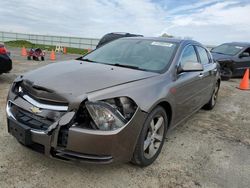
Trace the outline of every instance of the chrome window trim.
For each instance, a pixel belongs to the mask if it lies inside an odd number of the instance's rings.
[[[44,109],[59,111],[66,111],[68,110],[68,106],[64,106],[52,105],[43,104],[39,102],[38,102],[27,95],[23,95],[22,97],[28,102],[33,105],[39,108]]]

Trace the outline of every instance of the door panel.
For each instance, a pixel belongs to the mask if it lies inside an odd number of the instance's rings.
[[[201,94],[203,86],[202,79],[204,79],[199,76],[203,73],[201,72],[186,72],[178,76],[178,78],[175,83],[175,87],[176,91],[175,95],[176,107],[176,114],[175,121],[176,123],[180,121],[189,115],[200,106]]]
[[[236,73],[238,73],[237,76],[242,76],[246,69],[246,68],[250,68],[250,57],[242,57],[244,58],[239,58],[238,62],[235,62],[235,65]]]
[[[239,58],[239,55],[236,59],[236,61],[234,63],[234,67],[235,71],[234,72],[235,76],[243,76],[244,72],[245,72],[246,68],[250,68],[250,56],[249,57],[245,57]],[[244,50],[244,53],[249,53],[249,56],[250,54],[250,48],[246,48],[248,49]]]
[[[202,99],[201,101],[201,105],[203,105],[207,103],[211,97],[212,93],[214,90],[214,88],[216,81],[217,66],[216,63],[209,63],[211,64],[204,65],[204,69],[203,74],[204,75],[203,80],[203,91],[201,93]]]
[[[196,46],[196,47],[198,54],[199,60],[203,65],[204,70],[203,71],[203,77],[202,79],[203,85],[201,93],[200,92],[201,96],[200,105],[203,105],[207,103],[211,97],[213,90],[214,90],[214,86],[216,82],[217,65],[213,62],[211,57],[208,51],[204,48],[200,46]]]
[[[201,102],[201,91],[202,93],[204,87],[203,78],[203,71],[196,71],[194,72],[183,72],[177,75],[177,78],[174,84],[175,85],[176,93],[175,92],[176,109],[175,122],[177,123],[186,117],[193,113],[193,111],[200,107]],[[198,59],[197,54],[195,48],[191,45],[189,45],[184,48],[182,55],[180,59],[180,66],[184,65],[186,63],[194,62],[198,62]]]

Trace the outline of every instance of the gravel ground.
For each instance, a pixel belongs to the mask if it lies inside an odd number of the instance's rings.
[[[129,164],[109,165],[87,165],[83,164],[79,165],[71,164],[47,158],[43,155],[30,150],[22,146],[11,136],[7,132],[6,123],[5,104],[8,90],[11,83],[16,76],[23,72],[31,70],[49,63],[49,61],[41,62],[28,61],[19,55],[21,49],[11,49],[12,56],[14,63],[14,69],[8,74],[0,75],[0,144],[0,187],[81,187],[184,187],[188,188],[193,187],[208,187],[215,188],[219,187],[246,188],[250,186],[250,96],[250,91],[241,91],[235,88],[239,84],[239,80],[233,80],[222,83],[217,105],[213,111],[205,111],[201,110],[180,126],[168,133],[162,152],[157,161],[149,167],[141,168]],[[77,55],[57,55],[57,60],[71,59],[77,57]]]

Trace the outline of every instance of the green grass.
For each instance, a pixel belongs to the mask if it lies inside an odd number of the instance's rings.
[[[30,47],[36,48],[40,48],[44,50],[47,50],[52,51],[50,50],[55,49],[55,46],[51,45],[35,44],[32,43],[28,41],[24,40],[17,40],[15,41],[8,41],[4,43],[7,47],[20,47],[20,48],[24,46],[26,48],[32,48]],[[67,53],[74,54],[80,54],[82,55],[88,52],[88,50],[87,49],[83,49],[67,47]]]

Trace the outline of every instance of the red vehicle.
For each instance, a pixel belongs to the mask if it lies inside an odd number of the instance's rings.
[[[32,59],[36,61],[40,61],[39,60],[40,57],[41,61],[44,61],[45,57],[45,53],[42,49],[38,48],[34,49],[35,48],[31,48],[29,52],[28,51],[27,59],[30,60]]]
[[[10,53],[7,50],[3,44],[0,44],[0,74],[9,72],[12,68],[12,61],[10,57]]]

